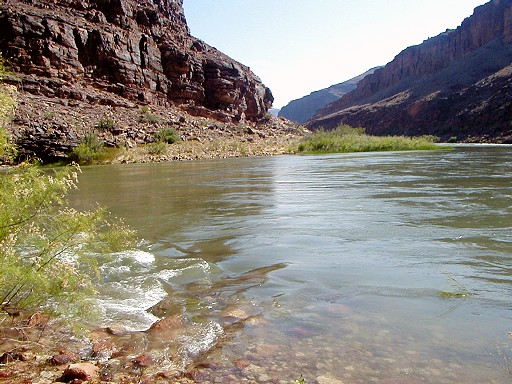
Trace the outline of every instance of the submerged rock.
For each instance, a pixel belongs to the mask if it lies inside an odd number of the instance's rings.
[[[149,333],[154,334],[167,335],[174,334],[179,330],[184,328],[184,321],[182,317],[177,315],[173,315],[164,318],[152,324],[149,329]]]
[[[68,351],[60,351],[59,353],[52,356],[48,361],[51,365],[57,365],[55,366],[69,364],[73,362],[76,362],[80,360],[80,357],[76,354],[72,352]]]
[[[95,365],[91,363],[77,363],[69,365],[65,370],[63,377],[65,381],[70,381],[76,379],[88,381],[94,380],[98,379],[99,375],[99,368]]]

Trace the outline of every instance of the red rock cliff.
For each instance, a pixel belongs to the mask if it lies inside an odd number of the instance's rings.
[[[22,81],[23,89],[34,94],[111,105],[123,104],[122,100],[163,105],[178,104],[192,114],[212,117],[225,121],[256,120],[265,115],[273,100],[272,94],[248,68],[190,35],[185,18],[181,0],[4,0],[0,16],[0,49]]]

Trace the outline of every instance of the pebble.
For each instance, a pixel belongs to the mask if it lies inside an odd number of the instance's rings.
[[[62,352],[60,353],[55,355],[50,358],[48,362],[52,365],[63,365],[78,361],[79,357],[75,354],[67,352]]]
[[[143,354],[133,359],[133,363],[140,367],[147,367],[153,364],[154,362],[152,357],[146,354]]]
[[[11,372],[6,371],[2,370],[0,370],[0,378],[6,378],[11,376]]]
[[[96,365],[89,363],[79,363],[75,364],[72,364],[67,367],[64,372],[64,377],[69,381],[76,379],[84,380],[89,381],[97,379],[99,373],[99,369]]]
[[[92,349],[92,356],[97,359],[101,361],[106,361],[110,358],[111,358],[113,354],[115,354],[118,350],[115,344],[109,341],[98,341],[93,344]]]
[[[317,380],[318,384],[344,384],[344,382],[334,378],[327,376],[321,376],[317,378]]]
[[[52,379],[54,376],[55,375],[51,372],[47,371],[42,371],[40,374],[41,377],[45,379]]]

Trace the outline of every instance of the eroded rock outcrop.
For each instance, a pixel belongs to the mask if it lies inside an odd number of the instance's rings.
[[[454,136],[461,140],[467,139],[508,141],[512,136],[512,0],[494,0],[476,8],[473,15],[465,20],[459,28],[447,31],[417,46],[409,47],[396,56],[394,60],[361,81],[355,90],[320,111],[307,125],[312,128],[333,128],[341,122],[356,126],[364,126],[371,134],[402,134],[409,135],[434,134],[446,139]]]
[[[225,121],[256,120],[263,117],[273,100],[272,94],[248,68],[190,35],[185,18],[181,0],[4,0],[0,14],[0,49],[20,79],[23,90],[38,95],[115,106],[129,106],[135,103],[148,103],[162,105],[179,105],[192,114],[212,117]]]

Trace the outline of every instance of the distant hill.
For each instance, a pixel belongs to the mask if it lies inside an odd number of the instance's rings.
[[[278,115],[280,111],[280,109],[274,108],[270,108],[268,111],[268,113],[272,114],[274,116],[278,116]]]
[[[405,49],[383,68],[359,82],[356,89],[318,112],[306,125],[313,130],[320,127],[331,129],[342,123],[366,128],[368,133],[379,135],[395,134],[412,136],[432,133],[444,139],[455,137],[460,140],[479,141],[512,142],[512,0],[493,0],[474,9],[474,14],[464,20],[456,30],[449,30],[418,45]]]
[[[346,81],[312,93],[299,99],[292,101],[282,108],[278,115],[281,116],[299,124],[303,124],[316,114],[316,112],[334,101],[335,101],[356,88],[358,82],[363,79],[366,75],[373,73],[376,69],[381,67],[377,67],[371,69],[363,74]]]

